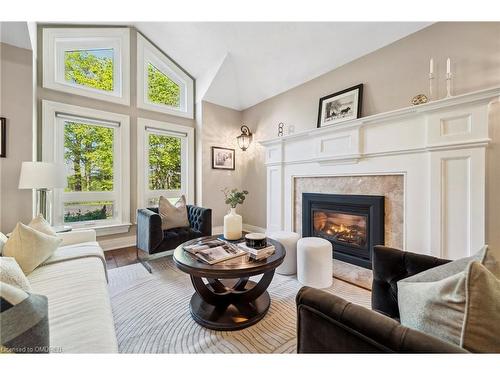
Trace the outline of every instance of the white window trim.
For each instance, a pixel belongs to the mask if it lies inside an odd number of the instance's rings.
[[[194,80],[181,69],[163,53],[139,33],[137,33],[137,107],[145,109],[160,112],[192,119],[194,118]],[[150,63],[161,71],[165,73],[175,82],[181,87],[181,108],[177,109],[164,105],[150,102],[148,99],[147,85],[148,81],[148,63]]]
[[[116,220],[109,222],[81,223],[83,224],[74,223],[70,225],[75,228],[95,228],[98,235],[104,235],[128,232],[130,224],[130,134],[129,117],[124,115],[50,101],[42,100],[42,160],[50,162],[64,162],[62,149],[56,140],[62,136],[62,129],[59,125],[57,114],[61,114],[110,122],[119,123],[119,138],[115,145],[114,155],[119,156],[114,158],[115,165],[119,172],[114,177],[114,188],[121,201],[116,203]],[[62,223],[63,189],[53,189],[54,210],[59,216],[55,215],[53,223],[58,224]],[[108,194],[103,192],[98,194]]]
[[[151,128],[162,132],[182,133],[186,134],[186,146],[185,151],[181,157],[183,172],[181,187],[181,194],[185,195],[188,204],[194,204],[194,176],[195,172],[194,157],[194,127],[185,126],[142,118],[137,118],[137,208],[145,208],[149,194],[148,156],[147,129]],[[161,195],[163,190],[156,193]]]
[[[130,28],[43,28],[43,87],[92,98],[126,105],[130,105]],[[72,49],[114,48],[114,70],[113,74],[114,90],[109,92],[67,82],[64,78],[64,51],[63,46],[68,46]]]

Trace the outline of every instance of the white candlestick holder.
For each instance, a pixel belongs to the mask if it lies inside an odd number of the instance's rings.
[[[451,73],[447,73],[446,76],[446,82],[447,94],[446,96],[447,98],[452,96],[451,91],[452,75]]]
[[[434,84],[434,75],[433,73],[429,73],[429,101],[433,100],[434,98],[433,86]]]

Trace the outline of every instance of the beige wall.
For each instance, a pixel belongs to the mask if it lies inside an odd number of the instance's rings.
[[[445,68],[447,56],[452,59],[453,83],[453,94],[459,94],[500,85],[500,23],[462,23],[438,23],[288,91],[258,104],[243,111],[243,122],[249,126],[254,133],[254,141],[277,137],[277,123],[282,122],[288,125],[294,125],[296,131],[315,128],[317,121],[318,101],[321,97],[360,83],[364,83],[363,110],[363,117],[407,106],[414,95],[428,92],[428,80],[429,58],[434,57],[439,98],[445,95]],[[261,227],[266,227],[266,173],[263,148],[255,141],[248,151],[248,161],[242,182],[244,187],[253,195],[259,198],[243,208],[244,222]],[[490,211],[499,211],[499,198],[491,192],[499,187],[500,155],[490,154],[488,203]],[[498,120],[495,125],[495,150],[499,148],[498,143],[500,136]],[[488,225],[499,224],[490,217]]]
[[[0,231],[6,233],[11,231],[19,220],[26,223],[30,221],[32,216],[32,196],[30,190],[19,190],[18,186],[20,170],[22,161],[32,161],[32,137],[33,133],[32,108],[32,66],[32,51],[0,43],[0,116],[7,118],[7,158],[0,158]]]
[[[201,193],[202,197],[200,203],[201,205],[212,209],[212,216],[213,226],[219,226],[223,225],[223,217],[227,212],[228,209],[224,202],[224,196],[221,190],[226,187],[242,189],[242,173],[246,155],[237,145],[236,137],[241,134],[240,129],[242,116],[242,112],[203,101],[202,104],[202,120],[201,133],[197,133],[201,138],[201,180],[198,185],[202,189]],[[211,146],[230,148],[236,149],[235,160],[235,170],[220,170],[212,169]],[[257,198],[249,195],[244,205],[252,204]],[[237,211],[243,211],[243,208],[239,207]]]

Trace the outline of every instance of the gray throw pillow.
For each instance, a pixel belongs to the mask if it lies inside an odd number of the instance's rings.
[[[467,299],[466,286],[469,263],[478,262],[497,277],[500,277],[500,256],[499,251],[494,251],[485,246],[475,255],[467,258],[463,258],[425,271],[398,282],[398,301],[401,323],[406,326],[429,334],[457,345],[461,345],[463,333],[464,320]]]
[[[187,213],[187,209],[186,200],[183,194],[174,205],[166,198],[160,195],[159,204],[159,214],[161,218],[162,224],[162,230],[168,230],[174,228],[189,227],[189,222]]]
[[[6,283],[0,282],[0,352],[21,353],[48,353],[50,344],[49,337],[48,306],[48,301],[46,296],[31,294]]]

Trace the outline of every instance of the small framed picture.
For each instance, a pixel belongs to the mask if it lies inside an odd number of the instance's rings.
[[[236,169],[235,168],[235,149],[232,149],[212,146],[212,169],[232,170]]]
[[[363,84],[359,84],[359,85],[340,91],[324,97],[320,98],[319,103],[318,121],[317,126],[318,128],[331,125],[361,117]]]
[[[2,117],[0,117],[0,157],[6,158],[6,118]]]

